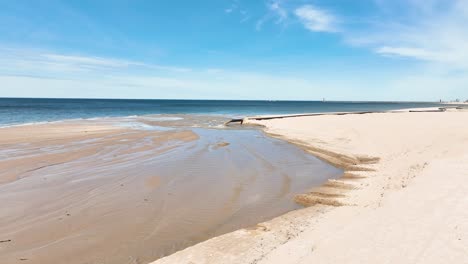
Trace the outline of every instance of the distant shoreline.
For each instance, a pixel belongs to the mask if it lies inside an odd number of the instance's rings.
[[[131,98],[111,98],[99,97],[95,98],[63,97],[1,97],[0,95],[0,99],[28,99],[51,100],[120,100],[149,101],[237,101],[276,102],[334,102],[339,103],[343,102],[364,103],[442,103],[438,100],[429,101],[411,100],[407,101],[397,100],[334,100],[312,99],[308,100],[296,99],[287,100],[277,99],[221,99],[223,98],[215,99],[205,99],[201,98],[197,99],[189,98]]]
[[[289,114],[319,112],[323,113],[328,112],[384,111],[405,108],[435,107],[441,105],[437,103],[413,102],[358,102],[284,101],[275,101],[209,100],[129,100],[83,99],[62,99],[0,98],[0,126],[6,126],[29,123],[44,123],[75,119],[79,120],[83,119],[117,117],[156,115],[210,115],[230,117],[241,117],[257,115],[282,115]]]

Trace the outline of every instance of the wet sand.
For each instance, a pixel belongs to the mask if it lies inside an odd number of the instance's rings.
[[[251,130],[193,128],[174,124],[178,119],[127,118],[68,122],[0,128],[0,241],[0,259],[6,263],[147,263],[201,241],[244,227],[248,227],[301,207],[293,201],[296,195],[323,183],[328,179],[340,177],[342,172],[310,155],[298,148],[283,141],[266,137],[261,131]],[[170,121],[175,129],[160,127]]]

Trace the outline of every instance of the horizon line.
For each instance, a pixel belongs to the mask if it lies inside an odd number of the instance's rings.
[[[405,101],[401,100],[325,100],[317,100],[315,99],[307,100],[267,99],[200,99],[178,98],[115,98],[93,97],[92,98],[78,97],[4,97],[0,96],[0,99],[41,99],[64,100],[136,100],[134,101],[141,100],[176,101],[176,100],[183,101],[250,101],[273,102],[332,102],[342,102],[365,103],[436,103],[453,102],[456,100],[443,100],[440,102],[439,100],[429,101],[423,101],[411,100]]]

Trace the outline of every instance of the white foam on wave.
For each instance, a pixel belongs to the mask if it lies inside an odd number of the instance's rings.
[[[142,117],[142,119],[150,121],[175,121],[182,120],[185,118],[172,116],[151,117],[144,116],[146,117]]]
[[[52,124],[66,122],[64,121],[81,120],[79,119],[69,119],[67,120],[62,120],[46,121],[42,121],[23,123],[4,124],[0,124],[0,128],[19,127],[37,125]]]
[[[167,127],[158,126],[154,126],[139,122],[134,121],[132,122],[121,122],[116,124],[116,126],[122,127],[139,130],[143,130],[162,131],[168,131],[173,130],[173,128]]]

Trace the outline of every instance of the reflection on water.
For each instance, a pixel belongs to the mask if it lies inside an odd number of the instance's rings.
[[[187,119],[159,119],[156,125],[154,120],[135,118],[145,126],[135,126],[128,120],[120,120],[120,125],[138,129],[120,131],[106,136],[61,142],[38,142],[27,145],[14,144],[1,150],[12,159],[0,161],[3,170],[0,176],[4,184],[0,185],[0,199],[2,206],[0,213],[0,233],[3,238],[15,241],[0,248],[0,255],[9,263],[15,263],[21,258],[27,258],[29,263],[146,263],[212,237],[243,227],[247,227],[300,207],[293,202],[292,197],[331,178],[337,178],[341,172],[285,142],[267,137],[261,132],[256,130],[185,128],[181,124],[172,130],[147,129],[150,125],[161,126],[161,122],[180,122]]]

